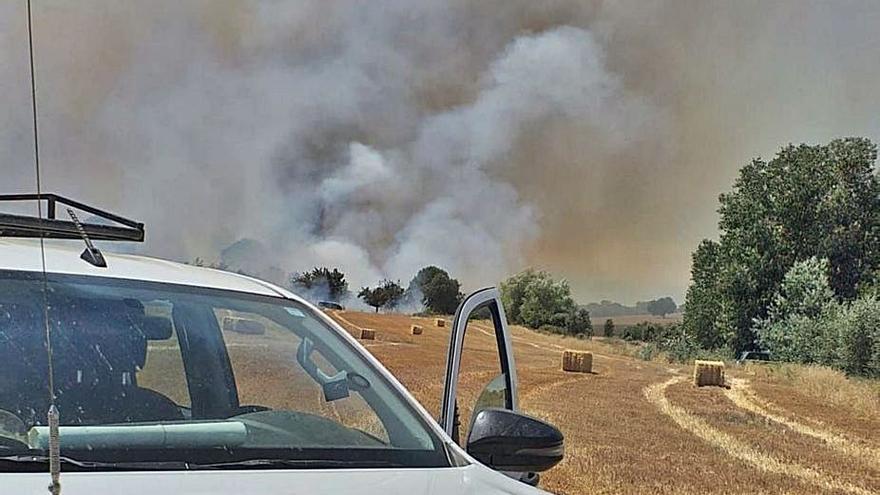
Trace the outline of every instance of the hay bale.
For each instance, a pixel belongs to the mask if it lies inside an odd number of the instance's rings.
[[[724,363],[721,361],[709,361],[697,360],[694,364],[694,383],[697,387],[709,385],[720,386],[724,386],[725,382]]]
[[[376,332],[372,329],[368,329],[364,328],[365,329],[361,329],[360,335],[360,339],[363,340],[375,340],[375,336]]]
[[[423,327],[422,327],[418,325],[412,325],[411,328],[411,334],[414,335],[421,335],[423,332]]]
[[[438,317],[435,321],[436,326],[439,327],[445,327],[445,319],[439,318]]]
[[[584,351],[565,350],[563,354],[562,367],[563,371],[573,372],[590,373],[592,372],[592,353]]]

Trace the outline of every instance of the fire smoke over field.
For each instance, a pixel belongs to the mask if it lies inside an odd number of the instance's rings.
[[[88,200],[147,221],[150,253],[184,259],[225,255],[246,269],[268,274],[326,264],[343,268],[354,287],[387,277],[406,281],[424,264],[442,265],[469,287],[493,282],[529,264],[567,276],[581,297],[645,298],[661,293],[681,294],[688,280],[689,252],[701,237],[714,235],[715,198],[745,161],[790,141],[820,141],[838,135],[879,136],[877,81],[880,74],[877,7],[870,2],[840,6],[799,2],[619,2],[502,0],[460,1],[120,2],[35,0],[35,29],[46,189]],[[4,2],[0,8],[0,84],[5,100],[0,126],[4,191],[33,190],[24,2]]]

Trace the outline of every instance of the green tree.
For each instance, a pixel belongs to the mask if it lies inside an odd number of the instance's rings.
[[[648,312],[652,315],[664,317],[668,314],[675,312],[677,305],[671,297],[665,297],[648,302],[647,307]]]
[[[577,307],[572,310],[569,313],[565,323],[565,327],[568,333],[574,335],[584,335],[592,337],[593,333],[593,329],[589,311],[585,308],[581,307]]]
[[[377,287],[373,288],[363,287],[358,294],[358,297],[363,300],[366,304],[375,308],[377,313],[381,307],[389,308],[393,308],[397,306],[404,294],[404,290],[398,282],[387,280],[383,280]]]
[[[529,269],[506,280],[500,286],[504,306],[510,322],[525,325],[531,328],[544,328],[563,329],[565,333],[592,335],[592,326],[587,309],[577,306],[571,296],[569,284],[565,280],[555,281],[549,273]]]
[[[300,290],[315,293],[317,292],[316,297],[336,302],[343,300],[348,294],[348,284],[343,273],[336,268],[330,269],[326,267],[316,267],[311,270],[306,272],[296,273],[291,276],[290,285],[294,291]]]
[[[718,243],[708,240],[703,240],[692,255],[691,283],[686,294],[685,311],[683,319],[683,328],[693,342],[705,349],[715,349],[725,344],[725,340],[719,329],[718,320],[721,313],[721,303],[722,297],[719,286],[720,252],[720,247]]]
[[[786,146],[771,161],[755,160],[741,169],[732,191],[720,196],[720,240],[715,251],[713,276],[698,277],[699,272],[710,267],[709,259],[699,259],[704,265],[697,267],[698,256],[708,258],[706,248],[694,255],[693,282],[686,301],[686,323],[686,330],[695,334],[711,330],[714,336],[705,335],[699,340],[721,340],[733,352],[754,346],[753,321],[766,318],[768,309],[788,269],[797,261],[815,256],[829,260],[830,286],[838,300],[850,300],[856,297],[859,287],[871,280],[880,262],[880,185],[873,169],[878,150],[873,143],[864,138],[847,138],[833,141],[825,146]]]
[[[832,334],[833,322],[839,312],[839,307],[829,283],[827,274],[831,268],[828,260],[813,257],[807,260],[795,263],[785,276],[778,291],[775,295],[765,318],[756,321],[756,332],[763,347],[771,352],[777,359],[806,363],[834,364],[837,344],[837,336]]]
[[[520,311],[526,291],[528,287],[542,278],[550,276],[543,272],[537,272],[532,269],[528,269],[509,278],[500,284],[500,289],[502,300],[508,320],[513,323],[518,324],[524,324]]]
[[[603,332],[605,337],[613,337],[614,333],[614,328],[615,328],[613,320],[609,318],[605,320],[604,327],[604,332]]]
[[[458,280],[451,278],[445,270],[435,266],[429,266],[420,270],[412,280],[407,291],[410,295],[417,294],[425,308],[431,313],[440,314],[453,314],[463,298]]]
[[[872,296],[854,300],[841,314],[838,322],[831,325],[835,330],[837,341],[836,355],[839,367],[848,374],[876,377],[880,377],[880,301]]]

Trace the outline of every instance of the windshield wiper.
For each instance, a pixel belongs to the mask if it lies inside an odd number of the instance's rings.
[[[295,459],[246,459],[248,460],[232,461],[206,464],[188,463],[188,469],[288,469],[292,468],[303,469],[329,469],[352,468],[382,468],[405,467],[404,464],[387,461],[367,460],[328,460],[306,459],[301,460]]]
[[[75,470],[140,470],[169,469],[187,469],[187,463],[183,462],[119,462],[89,461],[76,459],[69,457],[61,456],[60,461],[62,465],[70,466]],[[41,455],[19,454],[21,455],[0,456],[0,466],[7,464],[13,464],[19,467],[32,468],[36,468],[40,471],[44,470],[49,461],[49,456]]]

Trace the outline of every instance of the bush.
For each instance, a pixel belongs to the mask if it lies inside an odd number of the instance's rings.
[[[650,343],[643,346],[638,350],[637,355],[638,358],[647,361],[653,360],[655,356],[659,353],[659,351],[656,345],[652,343]]]
[[[838,367],[848,374],[854,375],[880,377],[880,327],[880,302],[872,296],[855,301],[841,312],[840,316],[833,326],[836,334],[838,347],[837,351]]]
[[[643,328],[638,325],[623,326],[619,336],[624,340],[629,341],[643,341]]]
[[[828,260],[813,258],[794,264],[786,273],[779,289],[772,300],[767,317],[756,321],[755,332],[762,347],[771,352],[776,359],[801,363],[834,364],[837,344],[835,320],[839,317],[840,307],[829,284],[828,277],[829,265]]]

